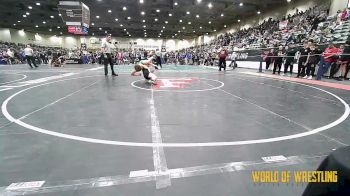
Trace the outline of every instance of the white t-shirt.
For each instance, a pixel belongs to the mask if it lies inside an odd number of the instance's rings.
[[[24,51],[25,55],[28,56],[33,56],[33,52],[34,53],[32,49],[30,48],[25,48]]]
[[[14,57],[14,53],[9,49],[7,51],[7,55],[12,58]]]
[[[105,38],[102,42],[101,48],[102,48],[106,49],[104,51],[104,53],[111,53],[112,52],[112,48],[114,48],[114,46],[110,43],[106,41],[106,40]]]

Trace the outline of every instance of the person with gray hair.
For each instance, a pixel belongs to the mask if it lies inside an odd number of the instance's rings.
[[[24,50],[25,58],[27,61],[30,67],[33,68],[32,64],[33,62],[34,67],[38,67],[35,62],[34,56],[34,52],[30,45],[28,44]]]

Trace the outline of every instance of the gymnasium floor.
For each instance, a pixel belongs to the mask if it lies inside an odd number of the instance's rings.
[[[49,68],[44,66],[32,71],[26,65],[0,66],[0,99],[2,104],[0,122],[0,195],[112,196],[119,195],[137,196],[144,195],[179,195],[224,196],[281,195],[290,196],[301,195],[306,185],[292,183],[260,184],[252,182],[251,170],[313,170],[330,151],[349,145],[350,137],[349,105],[350,99],[350,83],[318,82],[274,76],[267,74],[256,74],[256,70],[238,69],[224,73],[212,68],[168,65],[157,74],[161,80],[154,86],[145,83],[142,77],[130,77],[131,66],[115,66],[119,71],[120,77],[104,77],[102,67],[87,65],[67,65],[63,68]],[[11,189],[11,183],[32,182],[40,185],[36,188],[25,187]]]

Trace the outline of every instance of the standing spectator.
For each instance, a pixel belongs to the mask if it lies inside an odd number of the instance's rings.
[[[303,49],[302,47],[298,52],[298,73],[296,77],[296,78],[300,77],[304,77],[305,75],[305,71],[306,61],[308,57],[309,49],[309,45],[307,41],[304,41]]]
[[[295,53],[296,55],[296,50],[294,46],[294,44],[289,44],[288,51],[287,49],[284,68],[284,74],[282,75],[286,75],[288,70],[289,67],[290,69],[290,77],[292,74],[294,61]]]
[[[321,80],[321,78],[323,75],[323,74],[327,72],[332,63],[336,61],[337,59],[338,52],[338,48],[335,47],[333,43],[329,43],[329,45],[324,51],[321,57],[321,58],[318,71],[317,74],[316,80]]]
[[[33,62],[34,67],[38,67],[35,62],[34,56],[34,52],[30,45],[26,45],[28,46],[24,49],[25,60],[26,59],[30,67],[33,68],[32,64]]]
[[[274,75],[276,72],[277,67],[278,69],[278,74],[280,74],[282,64],[283,60],[283,58],[285,54],[283,46],[279,46],[278,52],[277,50],[274,55],[275,57],[273,72]]]
[[[219,70],[220,72],[223,67],[224,71],[226,71],[226,58],[228,55],[228,54],[227,50],[223,48],[223,50],[222,48],[219,54]]]
[[[311,80],[313,78],[315,71],[316,65],[319,63],[320,59],[321,50],[317,49],[314,43],[311,43],[309,46],[308,55],[305,63],[306,67],[306,73],[304,77],[302,78]]]
[[[11,66],[13,62],[14,64],[15,61],[14,57],[14,53],[12,52],[10,48],[9,47],[7,51],[8,61]]]

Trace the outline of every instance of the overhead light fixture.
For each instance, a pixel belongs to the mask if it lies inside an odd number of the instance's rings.
[[[16,26],[16,24],[13,24],[13,26]]]
[[[182,32],[180,31],[179,29],[178,33]]]
[[[93,36],[96,34],[92,33]]]
[[[147,21],[143,20],[141,21],[144,23]]]
[[[99,19],[101,17],[97,15],[96,18]]]
[[[143,28],[146,28],[146,25],[144,25]]]
[[[188,22],[189,26],[191,23],[192,22]]]
[[[185,13],[188,15],[191,13],[188,11]]]
[[[116,18],[115,17],[115,21],[118,21],[120,19]]]
[[[145,12],[143,11],[142,10],[141,15],[145,15]]]
[[[60,12],[58,15],[59,16],[61,16]]]
[[[126,18],[129,20],[132,18],[130,16]]]
[[[197,18],[201,17],[197,14],[196,17]]]
[[[60,26],[57,26],[57,29],[60,29]]]
[[[169,16],[172,16],[171,12],[170,14],[169,12]]]
[[[90,24],[93,26],[96,24],[92,23]]]
[[[52,30],[53,29],[49,29],[50,33]]]
[[[256,13],[259,15],[262,13],[259,11]]]
[[[99,29],[100,30],[102,30],[101,26]]]
[[[41,23],[46,24],[46,22],[44,21]]]
[[[185,29],[185,27],[182,27],[182,29]]]
[[[161,27],[164,29],[165,29],[165,26]]]
[[[179,22],[182,23],[183,22],[180,18]]]
[[[38,28],[40,26],[37,25],[34,27]]]
[[[158,13],[161,11],[158,9],[155,11]]]
[[[213,3],[209,3],[208,6],[208,8],[212,8],[213,5],[211,4]]]
[[[239,22],[241,22],[241,20],[236,20]]]
[[[176,2],[174,2],[174,5],[177,6],[179,4]]]
[[[148,30],[144,29],[145,32]]]
[[[54,17],[55,16],[51,16],[49,17],[53,19]]]
[[[202,26],[200,26],[200,29],[202,29]]]
[[[106,34],[109,32],[105,31],[105,35]]]
[[[291,0],[287,0],[288,3],[292,1]]]
[[[168,24],[168,21],[165,21],[165,24]]]
[[[140,4],[143,4],[144,2],[144,0],[139,0]]]
[[[222,13],[221,16],[222,17],[225,15]]]
[[[112,13],[112,10],[108,10],[108,13]]]
[[[210,24],[211,24],[211,21],[207,22]]]
[[[224,29],[225,28],[228,26],[224,25]]]
[[[244,4],[242,2],[238,5],[240,6],[243,6]]]
[[[19,23],[22,21],[17,21]]]
[[[39,6],[42,4],[38,2],[37,1],[36,5]]]
[[[160,31],[163,32],[163,30]]]
[[[130,37],[131,37],[130,33],[129,36]]]
[[[126,31],[126,29],[124,29],[122,30]]]
[[[120,24],[120,27],[123,27],[123,24]]]
[[[30,15],[30,13],[28,12],[26,12],[26,15]]]
[[[201,3],[203,1],[201,0],[197,0],[197,3]]]
[[[128,9],[124,6],[123,9],[125,11]]]
[[[64,33],[60,32],[61,35]]]
[[[194,29],[193,33],[197,32],[195,31]]]
[[[23,15],[24,18],[28,17],[26,16],[28,15]]]
[[[32,6],[28,6],[28,9],[32,9]]]
[[[153,20],[158,21],[158,19],[156,18]]]

